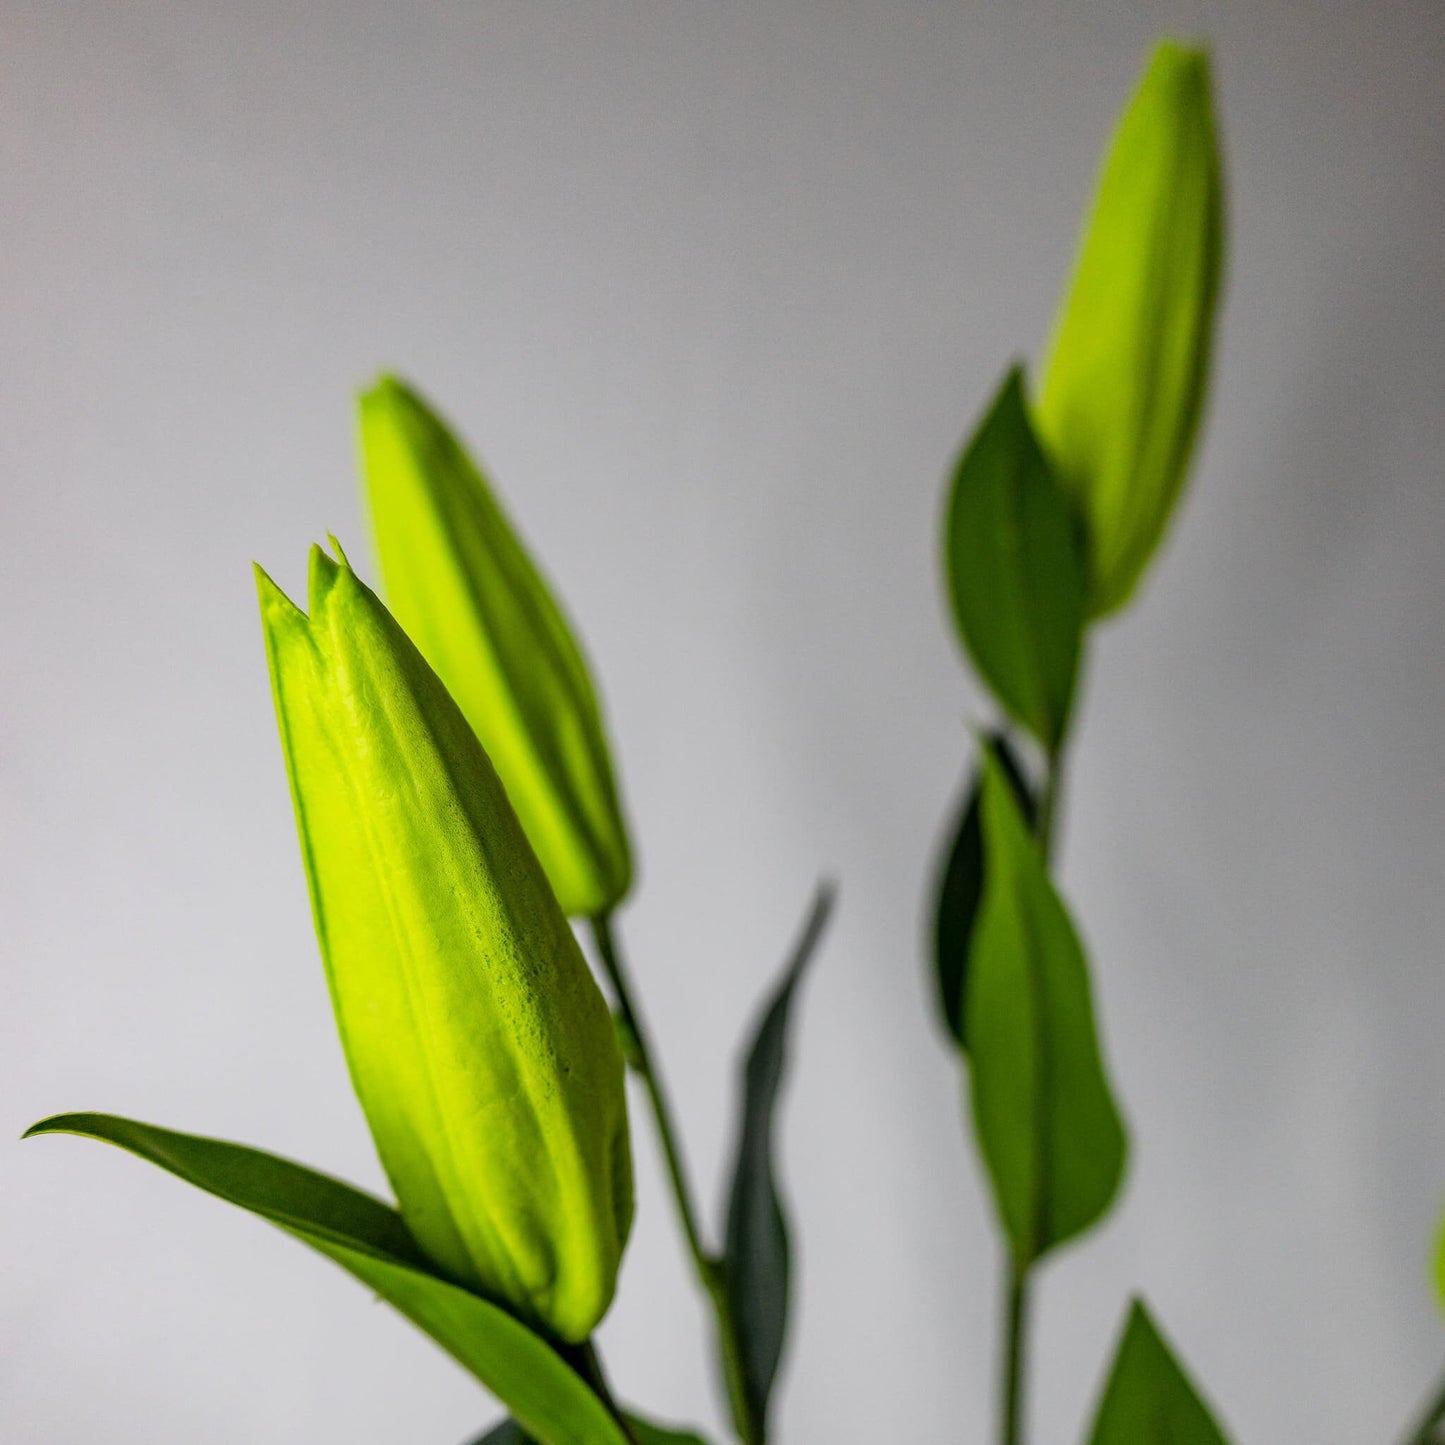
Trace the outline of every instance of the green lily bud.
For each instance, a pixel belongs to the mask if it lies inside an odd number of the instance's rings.
[[[632,875],[631,854],[599,706],[585,660],[563,614],[495,499],[483,475],[439,416],[409,386],[385,376],[360,399],[360,433],[365,486],[389,606],[447,686],[488,752],[563,909],[571,917],[606,913],[628,892]]]
[[[404,1218],[421,1247],[441,1269],[563,1342],[584,1340],[609,1306],[632,1214],[632,1182],[621,1056],[610,1013],[486,754],[447,691],[382,603],[348,566],[312,548],[307,616],[258,568],[258,588],[278,718],[323,961],[350,1074]]]
[[[1084,517],[1089,545],[1089,615],[1104,616],[1128,602],[1169,524],[1184,484],[1206,398],[1225,247],[1221,158],[1213,111],[1210,60],[1206,53],[1168,42],[1159,45],[1120,120],[1100,175],[1093,209],[1058,317],[1036,415],[1040,438]]]

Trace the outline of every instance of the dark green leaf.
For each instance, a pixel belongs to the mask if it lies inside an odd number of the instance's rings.
[[[641,1073],[644,1067],[641,1047],[633,1024],[623,1009],[616,1009],[613,1013],[613,1020],[620,1048],[627,1067],[634,1072]]]
[[[788,1015],[794,992],[827,922],[835,894],[826,884],[819,889],[805,925],[753,1039],[744,1068],[741,1127],[727,1215],[724,1274],[729,1304],[740,1335],[743,1383],[754,1418],[763,1423],[785,1340],[789,1286],[789,1254],[786,1224],[776,1185],[773,1156],[773,1127],[776,1099],[784,1068]]]
[[[702,1437],[690,1431],[668,1428],[646,1420],[629,1412],[625,1412],[629,1427],[638,1445],[708,1445]],[[470,1445],[530,1445],[528,1438],[515,1421],[508,1419],[473,1441]]]
[[[526,1435],[513,1419],[508,1418],[472,1441],[469,1445],[532,1445]]]
[[[344,1267],[428,1334],[502,1401],[542,1445],[627,1445],[621,1431],[591,1390],[545,1341],[498,1307],[432,1273],[398,1215],[379,1200],[297,1164],[246,1147],[178,1133],[104,1114],[70,1114],[47,1119],[26,1134],[71,1133],[118,1145],[210,1193],[270,1220]]]
[[[947,569],[956,623],[978,671],[1011,715],[1048,749],[1056,749],[1066,727],[1075,686],[1083,625],[1085,576],[1081,540],[1073,508],[1038,443],[1027,412],[1021,371],[1011,371],[955,470],[946,524]]]
[[[1421,1411],[1403,1437],[1411,1445],[1445,1445],[1445,1385],[1437,1384]]]
[[[1227,1445],[1226,1438],[1153,1323],[1142,1301],[1134,1300],[1112,1367],[1095,1419],[1089,1445]]]
[[[983,843],[980,801],[981,783],[976,769],[957,815],[946,863],[939,881],[934,940],[935,973],[941,1017],[953,1038],[965,1051],[967,1047],[963,1002],[968,952],[983,886]],[[1037,805],[1018,759],[1003,733],[993,734],[989,740],[1011,784],[1029,828],[1033,828]]]
[[[704,1438],[689,1430],[665,1427],[643,1419],[629,1412],[627,1418],[638,1445],[708,1445]]]
[[[1106,614],[1126,602],[1160,540],[1182,488],[1204,404],[1224,248],[1221,169],[1212,108],[1209,57],[1204,53],[1167,42],[1158,47],[1135,95],[1121,118],[1099,180],[1094,207],[1058,320],[1037,410],[1038,427],[1065,487],[1076,497],[1088,529],[1090,615]]]
[[[986,881],[969,957],[965,1009],[970,1047],[973,1116],[980,1147],[992,1181],[996,1203],[1018,1267],[1025,1268],[1046,1251],[1090,1226],[1104,1214],[1118,1191],[1127,1152],[1125,1132],[1106,1077],[1096,1036],[1086,959],[1066,910],[1054,889],[999,761],[985,750],[982,805]]]

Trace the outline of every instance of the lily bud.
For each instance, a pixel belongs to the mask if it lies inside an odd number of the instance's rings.
[[[584,1340],[610,1304],[633,1205],[623,1063],[609,1012],[484,749],[442,684],[387,610],[346,564],[312,548],[307,616],[258,568],[258,589],[277,711],[321,952],[350,1073],[403,1217],[419,1244],[441,1269],[563,1342]]]
[[[492,760],[565,913],[587,917],[608,911],[627,893],[632,877],[631,853],[598,702],[585,659],[557,603],[512,528],[482,474],[439,416],[410,387],[384,376],[359,401],[364,480],[389,606],[449,689]]]

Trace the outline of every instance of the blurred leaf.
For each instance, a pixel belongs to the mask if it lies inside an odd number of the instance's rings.
[[[940,879],[935,922],[934,959],[940,1014],[948,1030],[962,1049],[967,1048],[963,1002],[968,954],[983,886],[983,844],[980,801],[981,779],[975,770],[957,817],[945,866]],[[1033,830],[1037,804],[1016,755],[1003,733],[993,733],[989,741],[1015,793],[1028,827]]]
[[[1212,110],[1209,56],[1166,42],[1159,46],[1120,121],[1100,177],[1093,210],[1059,316],[1037,411],[1040,433],[1064,485],[1079,498],[1089,537],[1089,612],[1099,616],[1125,604],[1162,536],[1183,484],[1205,401],[1224,246],[1221,169]]]
[[[1123,1173],[1127,1147],[1124,1129],[1106,1078],[1095,1029],[1086,961],[1064,905],[1054,890],[1000,762],[985,749],[982,790],[985,884],[969,957],[965,1010],[970,1048],[973,1115],[980,1147],[992,1180],[997,1207],[1019,1269],[1100,1219],[1114,1199]]]
[[[638,1445],[708,1445],[704,1438],[689,1430],[662,1426],[627,1412],[627,1418]]]
[[[500,1308],[433,1273],[397,1213],[377,1199],[295,1163],[243,1146],[182,1134],[107,1115],[82,1113],[58,1116],[34,1125],[27,1135],[69,1133],[112,1143],[156,1164],[201,1189],[271,1221],[342,1266],[428,1334],[504,1403],[542,1445],[627,1445],[621,1432],[592,1391],[546,1342]]]
[[[415,390],[396,378],[383,377],[360,398],[363,474],[389,606],[459,704],[503,780],[507,793],[567,915],[590,916],[609,910],[628,892],[633,869],[602,713],[585,658],[558,604],[478,468],[444,420]]]
[[[1445,1445],[1445,1383],[1437,1386],[1420,1413],[1402,1438],[1410,1445]]]
[[[472,1445],[532,1445],[525,1433],[515,1421],[507,1418],[469,1443]]]
[[[1142,1301],[1134,1301],[1094,1423],[1089,1445],[1227,1445],[1226,1438],[1153,1323]]]
[[[701,1436],[686,1430],[676,1430],[650,1422],[630,1412],[625,1412],[628,1424],[637,1445],[708,1445]],[[473,1441],[470,1445],[531,1445],[528,1438],[515,1421],[508,1419]]]
[[[628,1068],[634,1072],[642,1072],[644,1068],[641,1046],[633,1023],[624,1010],[618,1008],[613,1011],[613,1022],[622,1056]]]
[[[785,1064],[788,1017],[795,990],[825,928],[834,900],[833,888],[821,885],[779,984],[764,1011],[745,1062],[739,1144],[729,1200],[723,1268],[728,1301],[740,1338],[743,1384],[753,1418],[762,1426],[785,1341],[789,1290],[789,1252],[787,1228],[776,1185],[773,1156],[773,1129],[776,1099]]]
[[[1071,501],[1060,487],[1036,439],[1026,409],[1021,371],[1009,374],[955,470],[946,523],[947,568],[955,620],[976,668],[1010,714],[1049,750],[1056,750],[1067,724],[1077,674],[1084,610],[1084,568],[1078,526]]]

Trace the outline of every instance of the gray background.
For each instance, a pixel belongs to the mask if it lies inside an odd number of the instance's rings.
[[[1070,787],[1063,876],[1091,946],[1108,1048],[1137,1144],[1124,1206],[1105,1229],[1049,1266],[1041,1291],[1034,1414],[1039,1442],[1075,1440],[1128,1290],[1142,1287],[1242,1442],[1389,1440],[1445,1360],[1425,1259],[1445,1188],[1442,706],[1445,11],[1438,3],[918,4],[33,5],[0,3],[0,534],[3,538],[0,1136],[61,1108],[99,1108],[264,1145],[375,1186],[380,1176],[343,1071],[314,950],[250,587],[253,556],[299,588],[307,544],[331,527],[362,557],[349,394],[381,365],[415,376],[472,437],[581,624],[609,703],[644,880],[623,921],[709,1201],[729,1146],[733,1047],[822,870],[841,877],[843,909],[805,1002],[785,1123],[802,1290],[779,1420],[784,1441],[983,1440],[989,1427],[998,1267],[989,1207],[961,1128],[959,1072],[934,1029],[922,968],[924,883],[982,698],[967,679],[941,610],[935,539],[944,467],[1011,356],[1037,356],[1102,142],[1152,38],[1165,29],[1214,37],[1229,158],[1232,255],[1217,393],[1191,497],[1142,604],[1096,638]],[[467,1377],[337,1271],[277,1233],[115,1152],[63,1139],[0,1144],[0,1437],[20,1442],[456,1442],[495,1413]],[[715,1425],[693,1297],[646,1128],[638,1127],[639,1221],[603,1346],[622,1389],[662,1414]]]

